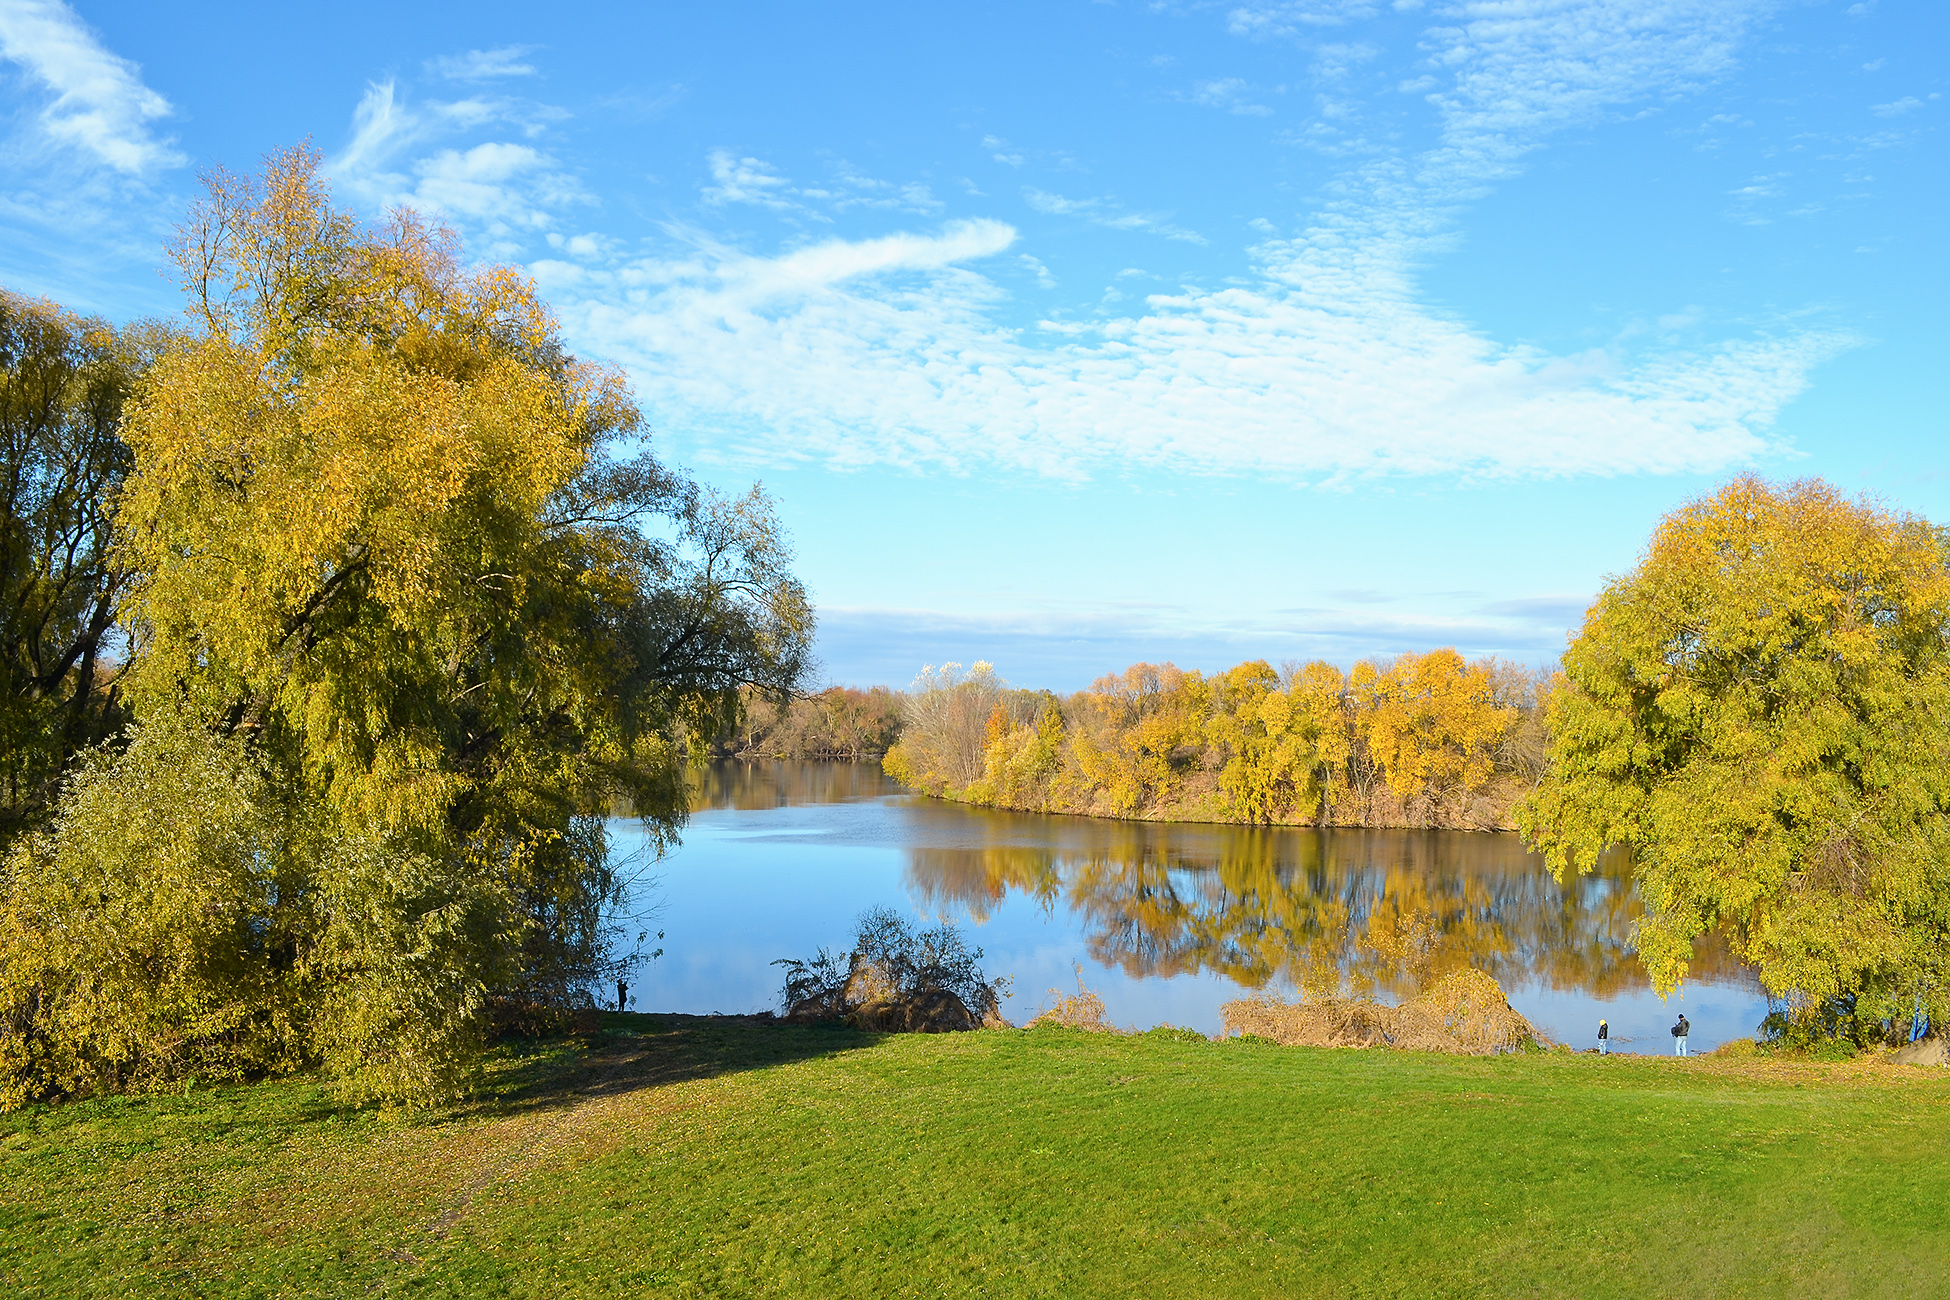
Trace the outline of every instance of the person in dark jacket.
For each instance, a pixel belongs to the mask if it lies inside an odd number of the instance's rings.
[[[1598,1045],[1598,1051],[1600,1055],[1609,1055],[1609,1035],[1608,1022],[1602,1018],[1597,1031]]]
[[[1688,1037],[1690,1030],[1690,1023],[1682,1011],[1671,1032],[1675,1040],[1675,1055],[1681,1057],[1689,1056],[1688,1043]]]

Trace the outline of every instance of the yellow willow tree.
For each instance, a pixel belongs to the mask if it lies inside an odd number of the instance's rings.
[[[1251,661],[1214,678],[1214,709],[1206,728],[1208,740],[1225,759],[1218,778],[1226,812],[1234,819],[1253,822],[1327,821],[1334,802],[1344,794],[1351,746],[1342,675],[1335,666],[1316,660],[1293,671],[1283,691],[1278,676],[1264,661]]]
[[[1950,952],[1950,584],[1942,531],[1924,520],[1844,498],[1819,480],[1775,486],[1748,476],[1662,520],[1638,568],[1606,587],[1565,656],[1564,681],[1549,698],[1553,766],[1518,818],[1526,836],[1560,872],[1589,870],[1607,845],[1631,845],[1648,910],[1637,937],[1643,960],[1662,994],[1686,978],[1695,937],[1718,930],[1776,998],[1864,1037],[1922,1005],[1940,1017],[1950,1006],[1944,967]]]
[[[215,176],[172,250],[189,299],[193,336],[163,355],[136,391],[123,431],[134,458],[115,521],[134,640],[124,690],[137,718],[126,749],[85,766],[54,825],[11,860],[0,929],[0,1085],[19,1097],[112,1082],[246,1073],[320,1058],[370,1093],[416,1096],[450,1087],[481,1035],[492,995],[561,1004],[616,960],[605,916],[620,890],[599,819],[620,794],[661,839],[682,823],[684,735],[713,735],[736,709],[740,687],[791,688],[804,666],[812,618],[764,498],[719,501],[649,457],[616,460],[643,432],[620,376],[569,357],[531,283],[509,270],[463,267],[452,237],[403,212],[375,232],[332,208],[310,151],[275,156],[256,180]]]
[[[1365,662],[1356,665],[1350,682],[1360,736],[1394,797],[1407,809],[1414,800],[1426,805],[1427,817],[1444,808],[1460,814],[1469,796],[1483,789],[1495,774],[1497,754],[1507,733],[1518,722],[1518,711],[1497,701],[1494,677],[1487,663],[1467,664],[1455,650],[1445,648],[1418,655],[1405,653],[1384,668]]]
[[[1211,686],[1199,671],[1185,672],[1168,662],[1159,666],[1143,662],[1096,680],[1084,697],[1083,724],[1072,733],[1072,751],[1080,775],[1094,790],[1093,802],[1086,811],[1126,816],[1175,802],[1182,790],[1184,772],[1194,760],[1185,757],[1186,751],[1196,754],[1211,701]]]

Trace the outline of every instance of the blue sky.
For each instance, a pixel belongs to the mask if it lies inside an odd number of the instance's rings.
[[[728,489],[761,479],[778,501],[820,611],[827,680],[903,684],[925,663],[990,658],[1013,683],[1070,690],[1139,658],[1213,669],[1251,657],[1352,659],[1440,645],[1548,663],[1605,577],[1630,567],[1659,515],[1740,471],[1813,476],[1950,523],[1945,224],[1950,14],[1924,0],[1289,0],[1218,3],[444,5],[226,6],[0,0],[0,284],[119,319],[176,311],[159,248],[209,165],[247,171],[265,152],[308,138],[325,154],[339,200],[372,215],[404,202],[442,215],[480,259],[523,264],[543,286],[576,350],[627,369],[664,454]]]

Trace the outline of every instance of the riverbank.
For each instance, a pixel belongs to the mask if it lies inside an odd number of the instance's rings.
[[[106,1099],[0,1117],[0,1292],[20,1296],[581,1295],[1566,1296],[1922,1296],[1939,1292],[1950,1244],[1941,1206],[1950,1190],[1950,1076],[1871,1063],[1637,1059],[1551,1054],[1483,1059],[1044,1030],[889,1038],[736,1019],[612,1015],[603,1038],[502,1048],[480,1101],[431,1115],[339,1110],[315,1082],[299,1080],[149,1099]]]

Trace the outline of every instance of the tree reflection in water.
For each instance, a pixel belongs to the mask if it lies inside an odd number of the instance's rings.
[[[905,795],[871,763],[719,762],[694,770],[693,809],[765,809],[788,805],[887,801],[896,813],[908,888],[916,903],[936,911],[962,910],[981,922],[1013,892],[1075,913],[1093,959],[1139,978],[1211,971],[1252,989],[1278,981],[1304,989],[1396,998],[1410,996],[1425,979],[1462,967],[1481,968],[1509,990],[1535,986],[1607,1000],[1649,987],[1630,943],[1641,905],[1624,854],[1608,855],[1595,872],[1560,886],[1513,833],[1323,829],[1131,822],[997,812]],[[1698,944],[1691,978],[1710,985],[1751,982],[1720,940]]]
[[[1648,986],[1629,944],[1641,908],[1625,855],[1610,855],[1594,873],[1561,886],[1514,835],[1435,831],[1305,830],[1104,822],[991,814],[991,844],[909,848],[907,875],[917,899],[937,909],[959,906],[980,920],[1013,891],[1065,906],[1081,918],[1092,958],[1134,976],[1169,976],[1210,970],[1252,989],[1279,980],[1307,990],[1399,999],[1411,995],[1427,979],[1464,966],[1484,970],[1506,987],[1538,986],[1605,999]],[[1712,983],[1742,981],[1747,976],[1719,942],[1707,942],[1697,952],[1693,978]],[[1054,823],[1056,843],[1033,844],[1038,828],[1022,822]]]
[[[694,766],[690,772],[692,813],[713,809],[754,810],[798,804],[833,804],[900,794],[901,788],[883,775],[875,762],[775,760],[747,761],[720,760]]]

